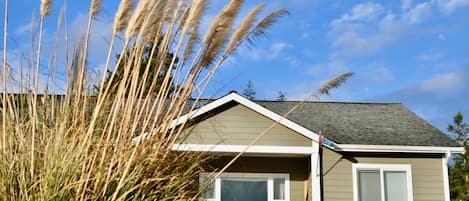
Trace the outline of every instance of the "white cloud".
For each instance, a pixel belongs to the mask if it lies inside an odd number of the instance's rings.
[[[296,56],[288,56],[286,59],[286,61],[291,65],[289,66],[295,67],[300,65],[300,62]]]
[[[267,58],[272,60],[278,58],[284,50],[288,48],[292,48],[293,46],[294,45],[282,42],[277,42],[272,44],[267,55]]]
[[[306,72],[307,73],[314,76],[321,76],[325,75],[329,76],[334,75],[341,73],[343,73],[349,69],[348,65],[346,65],[343,61],[337,60],[330,60],[332,61],[327,61],[329,62],[315,64],[310,66]]]
[[[388,44],[394,41],[395,37],[391,34],[386,33],[378,34],[373,34],[369,36],[360,34],[359,32],[350,31],[341,33],[332,43],[332,47],[337,48],[331,55],[331,59],[343,59],[366,56],[378,51]]]
[[[361,20],[371,20],[375,18],[383,9],[383,7],[379,4],[371,2],[366,2],[368,3],[359,4],[354,6],[351,11],[343,15],[338,19],[332,21],[332,24],[335,25],[354,21]]]
[[[288,94],[287,99],[290,100],[303,100],[308,97],[314,92],[316,91],[316,89],[322,85],[322,83],[326,82],[328,80],[321,80],[319,81],[313,81],[303,82],[295,85],[288,88]]]
[[[442,12],[447,13],[445,14],[450,14],[455,10],[461,7],[468,6],[469,6],[469,0],[437,0],[438,5]]]
[[[423,23],[434,17],[439,13],[438,10],[442,12],[449,12],[464,6],[469,5],[469,0],[429,0],[413,5],[411,0],[401,0],[401,10],[397,11],[384,8],[381,4],[371,2],[359,4],[354,6],[347,12],[336,19],[331,21],[329,25],[330,29],[327,35],[330,40],[333,50],[330,55],[330,59],[335,60],[344,60],[368,56],[378,52],[390,45],[401,39],[414,34],[423,28],[419,24]],[[446,39],[442,34],[437,37],[441,40]]]
[[[259,61],[265,56],[263,56],[264,54],[263,50],[258,48],[253,48],[249,49],[243,48],[240,52],[240,54],[245,55],[247,55],[251,60],[255,61]]]
[[[98,64],[103,63],[107,56],[110,41],[112,33],[112,22],[104,20],[99,19],[93,21],[92,24],[89,45],[89,62],[90,68],[98,68]],[[86,31],[88,19],[88,14],[78,13],[72,21],[70,29],[71,37],[75,45],[81,38],[83,38]],[[116,43],[113,49],[119,52],[114,52],[112,55],[119,54],[123,44],[123,40],[116,40]]]
[[[412,0],[401,0],[401,8],[402,10],[406,10],[410,8],[412,3]]]
[[[281,55],[283,59],[288,60],[288,56],[284,56],[284,51],[287,49],[293,48],[293,45],[289,43],[281,42],[276,42],[271,44],[271,45],[268,49],[262,48],[241,48],[239,52],[242,56],[245,56],[249,58],[254,61],[259,61],[264,59],[273,60],[280,58]]]
[[[23,25],[17,26],[19,27],[15,30],[14,34],[18,36],[26,34],[30,32],[33,25],[33,28],[37,27],[38,23],[36,22],[30,22],[28,23]]]
[[[463,79],[469,77],[469,66],[467,65],[462,69],[447,73],[434,74],[427,79],[416,84],[387,94],[383,96],[375,97],[372,101],[385,102],[402,102],[418,114],[438,127],[443,130],[446,128],[447,124],[458,110],[464,114],[469,114],[469,102],[464,98],[469,96],[469,79]]]
[[[458,73],[448,73],[446,74],[437,74],[428,79],[424,81],[420,87],[422,91],[427,92],[441,92],[457,88],[461,86],[463,82],[463,77]]]
[[[416,57],[417,60],[424,62],[438,61],[439,60],[444,56],[443,53],[439,52],[429,52],[431,53],[427,53],[421,54],[417,56]]]
[[[369,74],[371,80],[375,82],[376,83],[386,83],[392,81],[394,78],[393,73],[387,68],[384,65],[380,64],[372,64],[372,69]]]
[[[403,20],[409,23],[420,23],[422,22],[431,16],[432,7],[432,3],[430,2],[425,2],[423,3],[418,4],[413,8],[411,9],[403,15]]]

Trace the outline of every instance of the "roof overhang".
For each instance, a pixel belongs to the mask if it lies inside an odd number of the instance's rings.
[[[172,146],[172,150],[177,151],[185,151],[204,152],[220,154],[237,154],[242,152],[246,155],[292,155],[304,156],[305,155],[311,155],[313,152],[313,148],[310,146],[268,146],[256,145],[248,147],[247,145],[223,145],[217,144],[219,145],[211,144],[176,144]]]
[[[233,154],[242,152],[248,154],[270,154],[293,155],[309,155],[313,153],[312,147],[306,146],[264,146],[256,145],[248,147],[247,145],[235,145],[213,144],[176,144],[171,148],[175,151],[187,151],[204,152],[220,154]],[[464,152],[464,147],[443,147],[421,146],[406,146],[384,145],[367,145],[345,144],[338,144],[333,151],[342,152],[352,152],[375,153],[414,153],[435,154],[460,153]]]
[[[409,146],[387,145],[368,145],[346,144],[337,144],[335,150],[341,152],[382,152],[391,153],[395,152],[408,153],[447,153],[448,151],[454,153],[464,153],[464,147],[445,147],[423,146]]]

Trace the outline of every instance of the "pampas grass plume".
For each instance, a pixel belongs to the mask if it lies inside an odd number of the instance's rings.
[[[116,12],[113,26],[113,30],[115,33],[123,31],[127,25],[129,21],[130,17],[131,11],[134,5],[134,1],[132,0],[121,0],[117,11]]]
[[[161,16],[161,12],[165,6],[162,1],[159,1],[154,4],[149,12],[145,18],[142,25],[141,30],[141,34],[142,38],[145,42],[149,42],[153,41],[155,35],[159,27],[160,20],[162,19]]]
[[[330,91],[331,89],[340,87],[346,80],[354,74],[355,73],[349,72],[337,76],[329,80],[320,87],[317,90],[320,95],[330,95]]]
[[[144,21],[145,17],[149,11],[150,10],[149,5],[151,0],[140,0],[138,3],[136,8],[131,16],[129,21],[128,24],[125,35],[127,40],[136,35],[139,33]]]
[[[259,4],[251,10],[238,27],[231,38],[225,51],[225,55],[228,55],[235,51],[238,46],[239,48],[239,44],[247,37],[249,31],[253,26],[254,22],[256,21],[257,17],[264,7],[266,5],[262,4]]]
[[[96,17],[99,13],[101,10],[102,12],[102,0],[92,0],[90,14],[92,17]]]
[[[232,0],[229,4],[222,9],[222,10],[212,22],[211,26],[205,36],[203,41],[208,47],[208,48],[201,61],[201,66],[206,67],[210,66],[216,58],[218,54],[224,46],[228,36],[230,35],[232,25],[241,7],[243,0]]]
[[[52,0],[41,0],[41,2],[40,11],[42,16],[49,16],[51,14],[52,6]]]

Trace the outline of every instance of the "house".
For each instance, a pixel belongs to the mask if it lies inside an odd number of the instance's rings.
[[[299,102],[251,101],[235,93],[230,93],[174,121],[175,126],[189,119],[196,123],[190,127],[190,134],[172,149],[182,151],[203,151],[221,156],[209,165],[215,168],[221,168],[237,154],[244,151],[242,157],[237,160],[210,185],[203,196],[204,200],[215,201],[241,200],[246,201],[321,201],[449,201],[448,159],[452,153],[462,152],[463,148],[443,133],[416,115],[401,104],[387,103],[306,102],[284,118],[281,117]],[[279,122],[251,147],[247,145],[276,122]],[[214,175],[211,171],[200,175],[201,182]],[[328,139],[327,145],[322,144],[323,135]]]

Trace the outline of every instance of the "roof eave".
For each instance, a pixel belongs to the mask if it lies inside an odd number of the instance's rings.
[[[335,150],[339,152],[379,152],[398,153],[396,152],[405,153],[439,153],[443,154],[448,152],[457,153],[464,153],[464,147],[447,147],[425,146],[413,146],[391,145],[370,145],[348,144],[337,144]]]

